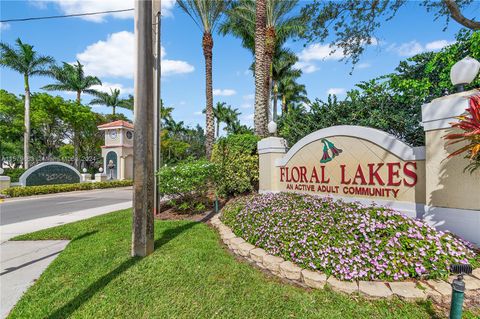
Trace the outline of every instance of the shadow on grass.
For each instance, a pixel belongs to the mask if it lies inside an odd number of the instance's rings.
[[[133,266],[143,258],[139,257],[132,257],[125,261],[117,267],[93,283],[81,292],[73,299],[50,315],[46,318],[64,318],[68,317],[82,305],[86,302],[99,291],[102,289],[117,277]],[[171,229],[167,229],[160,238],[155,241],[154,246],[157,249],[185,231],[199,223],[197,222],[190,222],[190,223]],[[74,239],[75,240],[80,239],[83,235]]]

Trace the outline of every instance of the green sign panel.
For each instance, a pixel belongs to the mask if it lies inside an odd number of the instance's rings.
[[[42,163],[31,168],[24,173],[20,178],[20,183],[25,186],[47,185],[58,184],[63,184],[80,183],[80,175],[78,171],[73,167],[63,163],[53,162],[51,163]]]

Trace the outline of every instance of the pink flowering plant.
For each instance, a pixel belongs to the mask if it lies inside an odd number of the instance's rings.
[[[224,206],[222,218],[224,223],[232,228],[236,235],[276,256],[289,260],[306,269],[318,270],[342,280],[382,280],[395,281],[410,278],[446,278],[449,274],[449,265],[456,263],[469,263],[476,267],[480,265],[480,259],[473,245],[446,232],[438,231],[422,221],[410,218],[389,208],[377,206],[364,206],[359,203],[348,203],[328,197],[321,197],[288,193],[254,195],[237,199]]]

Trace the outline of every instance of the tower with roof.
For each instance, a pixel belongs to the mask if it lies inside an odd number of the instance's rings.
[[[133,139],[134,129],[133,124],[123,120],[119,120],[98,126],[98,129],[105,132],[105,142],[103,147],[102,145],[103,168],[108,180],[109,179],[116,179],[120,180],[129,179],[133,179]]]

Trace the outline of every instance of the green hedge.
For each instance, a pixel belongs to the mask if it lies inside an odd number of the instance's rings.
[[[217,167],[217,172],[220,177],[217,182],[217,193],[223,197],[235,196],[241,194],[252,192],[258,188],[259,171],[258,164],[257,143],[260,139],[252,134],[235,134],[220,138],[214,146],[212,154],[211,160]]]
[[[57,193],[74,191],[110,188],[130,186],[134,184],[132,180],[123,180],[121,181],[91,182],[70,184],[46,185],[39,186],[11,187],[1,191],[0,194],[6,195],[10,197],[19,197],[37,195]]]
[[[20,177],[26,170],[27,169],[19,168],[4,168],[4,172],[3,175],[8,176],[11,178],[11,182],[18,182]]]

